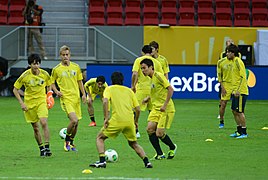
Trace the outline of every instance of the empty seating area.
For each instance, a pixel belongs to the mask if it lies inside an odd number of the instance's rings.
[[[23,25],[24,19],[24,18],[22,15],[23,10],[25,6],[26,2],[25,0],[0,0],[0,25]]]
[[[164,24],[186,26],[218,26],[233,27],[268,27],[268,5],[267,0],[103,0],[105,1],[97,0],[88,0],[88,21],[89,25],[97,25],[140,26]]]

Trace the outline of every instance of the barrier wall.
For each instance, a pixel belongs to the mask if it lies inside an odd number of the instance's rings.
[[[171,65],[170,68],[169,80],[174,89],[174,93],[173,98],[176,99],[218,99],[219,84],[216,77],[216,66],[208,65],[204,66],[178,65]],[[248,99],[257,100],[268,100],[267,90],[268,88],[268,66],[250,66],[252,67],[247,67],[249,71],[249,76],[248,80],[249,90],[250,94]],[[87,64],[87,79],[101,75],[105,76],[107,83],[111,85],[110,75],[115,71],[119,71],[123,73],[125,78],[124,85],[130,87],[131,83],[132,65],[103,65]]]

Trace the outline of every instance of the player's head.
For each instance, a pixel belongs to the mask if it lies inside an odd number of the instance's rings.
[[[150,59],[143,59],[140,63],[142,71],[145,76],[152,75],[154,69],[154,65],[152,60]]]
[[[62,62],[65,64],[68,62],[66,61],[70,61],[70,57],[71,53],[70,51],[70,47],[66,46],[68,45],[63,45],[60,49],[60,51],[59,51]]]
[[[98,76],[96,80],[96,82],[99,88],[101,88],[105,82],[105,77],[103,76]]]
[[[156,59],[158,55],[157,56],[159,49],[159,45],[156,41],[152,41],[152,43],[151,41],[149,45],[152,47],[152,54]]]
[[[239,50],[237,46],[233,44],[232,44],[226,47],[226,54],[228,59],[234,59],[235,56],[239,56],[238,55]]]
[[[37,54],[31,54],[28,58],[28,63],[30,66],[33,62],[35,64],[36,63],[41,64],[41,59],[39,55]]]
[[[142,53],[145,54],[151,54],[152,52],[152,47],[149,45],[144,45],[142,49]]]
[[[227,39],[226,42],[226,47],[232,44],[234,44],[234,41],[231,39]]]
[[[123,75],[121,72],[113,72],[111,76],[112,84],[115,85],[123,85],[124,76]]]

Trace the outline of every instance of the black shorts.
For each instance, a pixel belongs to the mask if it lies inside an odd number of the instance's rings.
[[[232,110],[240,113],[244,113],[244,111],[248,95],[241,94],[240,96],[236,97],[233,95],[232,96],[232,103],[231,108]]]

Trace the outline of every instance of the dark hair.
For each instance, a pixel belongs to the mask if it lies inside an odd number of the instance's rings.
[[[28,64],[30,65],[35,62],[37,63],[37,62],[41,64],[41,59],[39,55],[37,54],[31,54],[28,58]]]
[[[226,47],[226,53],[228,51],[234,53],[235,55],[236,56],[240,56],[238,55],[239,51],[239,50],[237,46],[233,44],[230,44],[230,45]]]
[[[151,54],[152,53],[152,49],[150,45],[144,45],[142,49],[142,52],[146,54],[148,53]]]
[[[149,68],[150,66],[154,67],[153,61],[150,59],[146,59],[148,58],[144,59],[139,63],[142,64],[146,64]]]
[[[153,42],[150,42],[149,46],[150,44],[150,46],[156,48],[154,49],[159,49],[159,44],[155,41],[151,41]]]
[[[98,76],[96,80],[97,84],[99,82],[105,83],[105,77],[103,76]]]
[[[118,84],[116,85],[123,85],[124,76],[123,75],[121,72],[113,72],[111,76],[112,84],[114,85]]]

